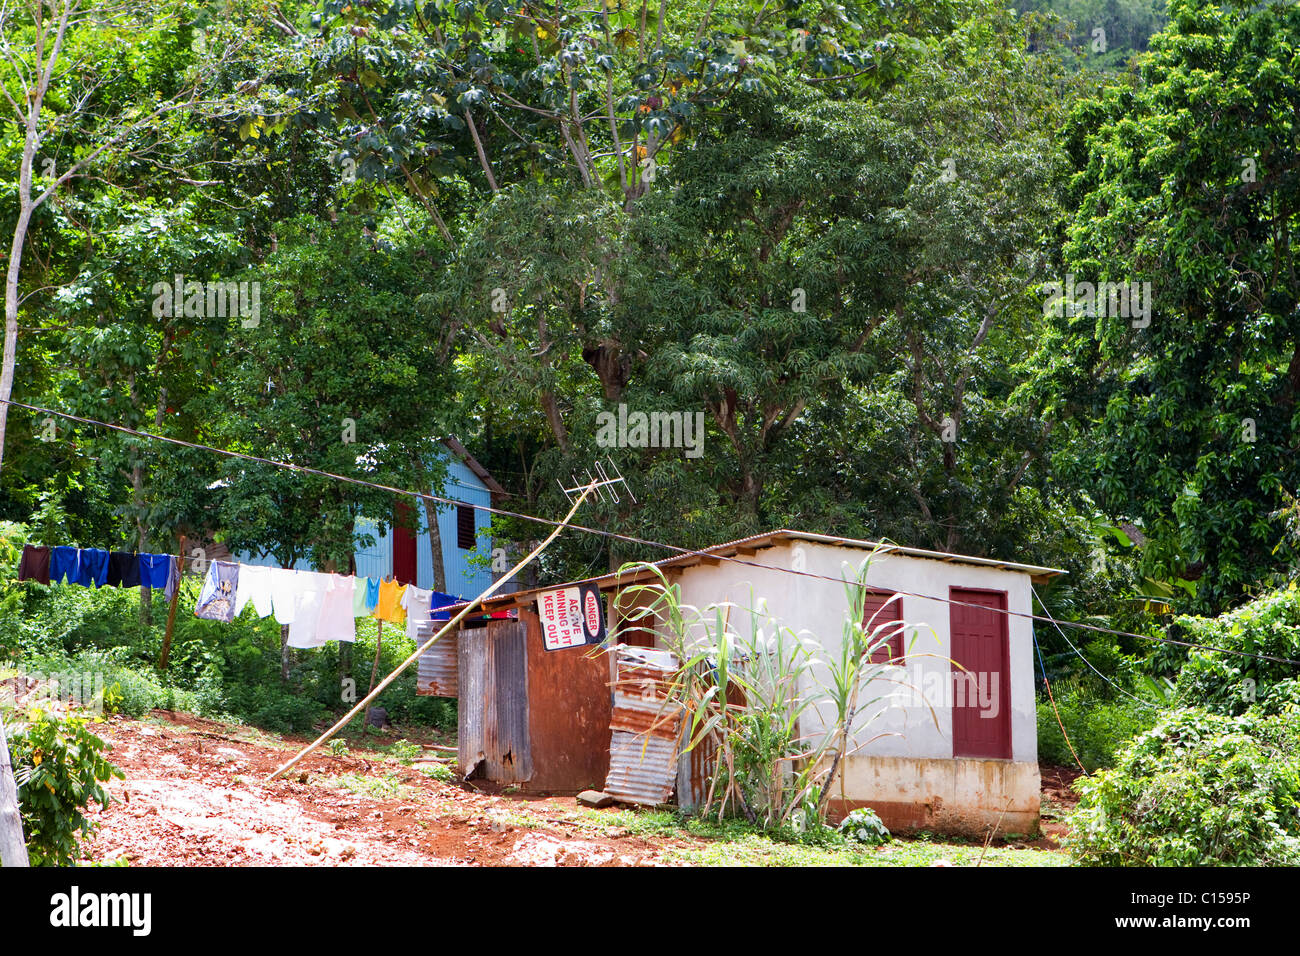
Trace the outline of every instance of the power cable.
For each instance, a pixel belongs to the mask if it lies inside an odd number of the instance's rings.
[[[130,435],[362,486],[399,495],[444,504],[469,507],[488,513],[556,527],[562,524],[555,520],[506,510],[487,505],[473,504],[422,492],[417,492],[293,463],[280,461],[152,433],[12,400],[0,400],[11,406],[48,414]],[[767,571],[774,571],[843,584],[843,579],[804,570],[774,567],[734,557],[715,554],[708,548],[692,550],[665,543],[571,523],[571,529],[633,544],[674,552],[678,556],[704,556]],[[1157,642],[1291,665],[1300,667],[1299,660],[1218,647],[1166,637],[1137,634],[1080,622],[1065,621],[1065,626],[1116,636]],[[1056,624],[1054,619],[1027,612],[997,608],[914,592],[894,589],[894,593],[904,596],[944,602],[951,606],[971,607],[1017,617]],[[882,548],[888,552],[889,545],[882,543]]]
[[[1055,627],[1058,632],[1072,650],[1097,676],[1123,694],[1142,705],[1158,711],[1163,709],[1148,701],[1144,700],[1130,693],[1108,677],[1095,667],[1069,639],[1061,629],[1059,625],[1051,616],[1045,605],[1031,584],[1031,592]],[[1044,664],[1044,680],[1047,681],[1046,670]],[[1039,650],[1040,664],[1042,663],[1041,650]]]

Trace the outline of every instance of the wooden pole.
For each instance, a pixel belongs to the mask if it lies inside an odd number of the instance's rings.
[[[376,649],[372,667],[372,673],[368,690],[368,694],[373,691],[377,677],[377,672],[380,661],[380,657],[382,644],[382,628],[383,620],[378,620]]]
[[[0,867],[27,867],[29,863],[23,832],[17,789],[10,757],[3,721],[0,717]]]
[[[179,538],[179,553],[177,559],[177,587],[170,600],[163,644],[160,655],[159,670],[167,670],[170,649],[181,587],[180,583],[183,576],[183,566],[186,537],[182,534]]]
[[[291,769],[332,737],[362,711],[403,672],[435,643],[468,615],[474,608],[493,595],[509,580],[544,551],[572,520],[578,509],[600,482],[592,481],[581,493],[566,516],[541,543],[512,568],[466,605],[426,642],[407,658],[362,700],[358,703],[332,727],[267,778],[265,782],[271,782]]]

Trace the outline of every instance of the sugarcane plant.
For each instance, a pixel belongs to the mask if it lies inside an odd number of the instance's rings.
[[[833,784],[838,778],[844,803],[843,765],[849,756],[886,733],[865,733],[892,702],[899,687],[909,686],[901,668],[879,652],[893,637],[911,631],[913,645],[924,626],[882,619],[883,606],[865,620],[866,576],[875,550],[858,567],[846,565],[844,579],[847,607],[840,644],[828,653],[812,634],[786,626],[771,615],[765,600],[752,598],[748,606],[723,601],[701,609],[683,602],[681,590],[652,565],[626,565],[621,573],[649,569],[655,580],[626,588],[619,597],[624,629],[654,628],[663,647],[676,655],[679,666],[669,684],[662,708],[665,715],[685,713],[679,752],[703,750],[711,770],[700,812],[724,817],[738,814],[762,828],[808,830],[824,825]]]

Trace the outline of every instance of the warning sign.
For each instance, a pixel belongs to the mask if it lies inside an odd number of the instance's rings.
[[[545,592],[538,597],[537,603],[546,651],[604,642],[606,635],[604,609],[598,589],[590,586],[577,586]]]

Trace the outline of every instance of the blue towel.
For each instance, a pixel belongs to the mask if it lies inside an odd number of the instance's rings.
[[[461,603],[463,599],[455,596],[433,591],[430,604],[431,610],[431,620],[439,620],[443,621],[450,620],[450,612],[436,610],[450,605]]]
[[[102,549],[87,549],[80,550],[80,563],[76,583],[88,587],[101,587],[105,585],[107,580],[109,557],[109,551]]]
[[[170,564],[173,559],[172,555],[141,553],[139,557],[141,583],[145,586],[156,589],[163,589],[167,586],[170,569]]]
[[[76,583],[79,576],[80,558],[80,551],[77,547],[65,546],[57,546],[52,548],[50,562],[50,583],[60,583],[65,577],[69,583]]]
[[[366,608],[368,612],[372,611],[377,607],[381,582],[379,578],[368,578],[366,586]]]

